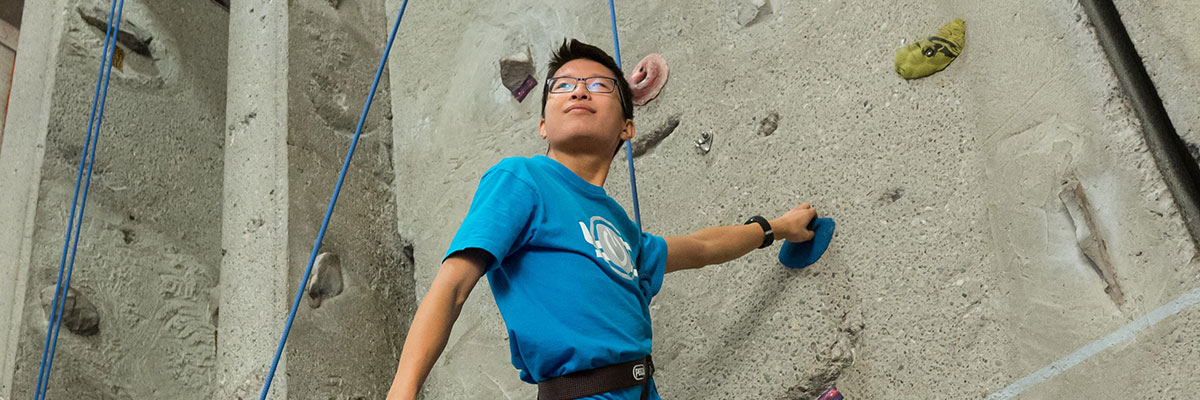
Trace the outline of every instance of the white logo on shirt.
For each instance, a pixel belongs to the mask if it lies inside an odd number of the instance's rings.
[[[623,238],[614,226],[610,222],[599,216],[595,216],[590,219],[590,224],[579,222],[585,241],[595,247],[597,257],[608,262],[611,269],[624,279],[631,280],[636,279],[638,275],[631,256],[631,247]]]

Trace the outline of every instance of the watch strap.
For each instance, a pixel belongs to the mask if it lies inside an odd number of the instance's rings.
[[[770,246],[774,241],[774,236],[772,227],[766,219],[759,214],[748,219],[744,224],[758,223],[762,228],[764,232],[764,239],[762,245],[757,248],[761,249]]]

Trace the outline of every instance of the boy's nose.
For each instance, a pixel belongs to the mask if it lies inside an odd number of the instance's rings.
[[[590,98],[590,92],[582,85],[577,85],[571,93],[571,99],[574,100],[588,98]]]

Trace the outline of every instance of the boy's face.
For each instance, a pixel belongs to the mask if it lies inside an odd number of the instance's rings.
[[[622,110],[619,89],[608,93],[593,93],[586,88],[584,82],[580,81],[572,91],[564,93],[550,93],[547,98],[544,117],[539,126],[539,132],[542,138],[548,140],[551,149],[575,153],[605,153],[610,155],[620,140],[631,140],[634,133],[632,121],[625,120]],[[576,59],[566,63],[555,73],[554,77],[571,77],[576,78],[601,77],[616,78],[611,70],[601,64],[587,59]]]

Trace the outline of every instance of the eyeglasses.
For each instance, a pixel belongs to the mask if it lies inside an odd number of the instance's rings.
[[[585,89],[592,93],[611,93],[615,91],[616,87],[616,79],[599,76],[585,78],[565,77],[566,76],[547,79],[546,83],[550,93],[566,93],[573,92],[580,81],[585,83]]]

